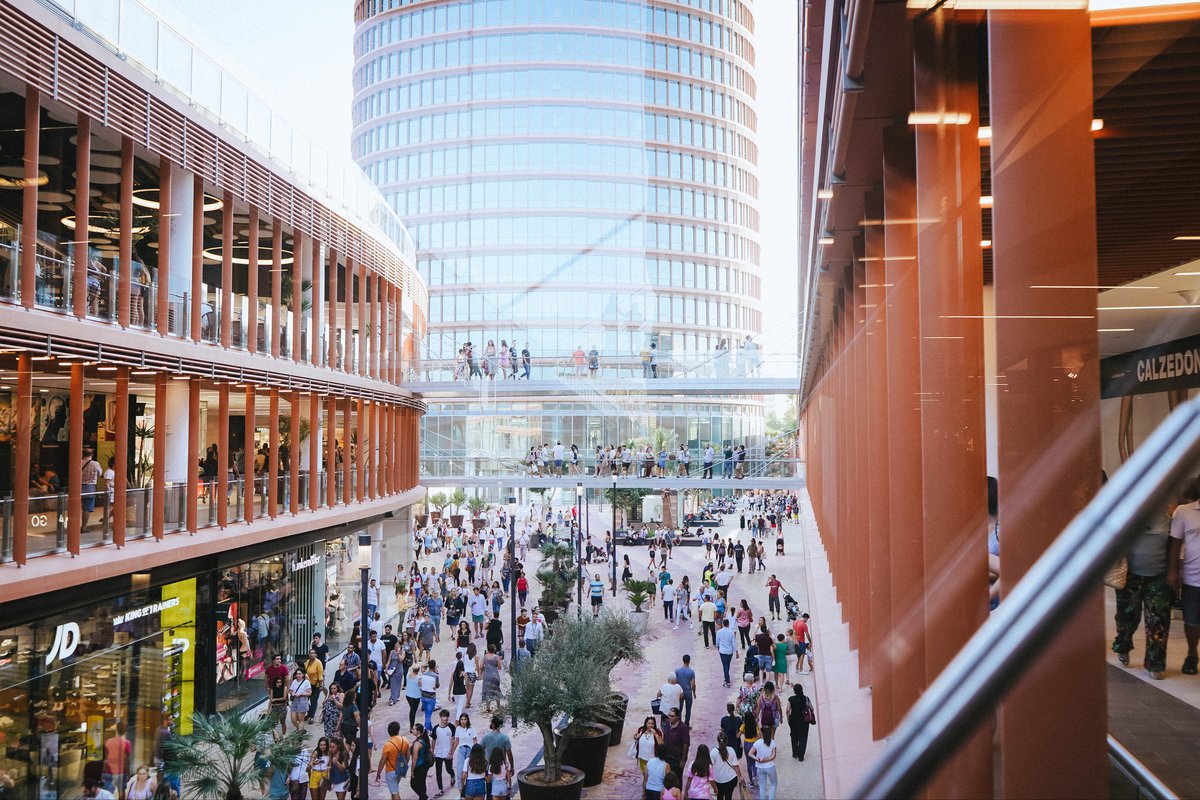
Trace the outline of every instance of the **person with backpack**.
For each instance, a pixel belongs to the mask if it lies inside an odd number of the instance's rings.
[[[411,764],[411,770],[410,787],[416,795],[418,800],[428,800],[426,785],[427,774],[433,762],[429,738],[425,727],[420,723],[415,723],[412,727],[413,740],[410,745],[409,752],[409,760]]]
[[[774,729],[779,725],[783,717],[781,701],[775,691],[775,685],[773,681],[767,680],[764,685],[756,706],[755,714],[760,728],[767,728]]]
[[[400,794],[400,781],[407,776],[409,766],[410,742],[400,735],[401,726],[399,722],[393,721],[388,724],[387,732],[390,738],[382,745],[382,756],[375,773],[375,783],[379,784],[381,774],[384,774],[391,800],[399,800]]]

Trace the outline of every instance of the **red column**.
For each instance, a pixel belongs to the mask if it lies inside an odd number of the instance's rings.
[[[227,348],[231,347],[233,314],[232,293],[233,273],[232,266],[234,233],[233,206],[233,193],[226,191],[224,195],[222,214],[222,248],[221,281],[220,342],[222,347]]]
[[[164,433],[155,436],[153,448],[154,460],[152,478],[152,531],[155,538],[162,540],[165,530],[165,503],[166,499],[165,484],[166,439],[169,411],[167,407],[167,388],[170,378],[166,373],[160,372],[155,375],[155,408],[154,419],[155,431]]]
[[[67,551],[77,556],[80,551],[82,512],[82,460],[83,438],[84,368],[81,363],[75,362],[70,365],[70,395],[68,411],[69,419],[68,470]]]
[[[302,289],[303,273],[301,267],[301,242],[300,235],[294,231],[293,238],[293,261],[291,266],[292,284],[291,319],[290,331],[291,357],[293,361],[301,361],[300,345],[302,320]]]
[[[128,327],[131,323],[131,291],[133,267],[132,231],[133,221],[133,206],[132,199],[134,168],[133,141],[128,137],[122,135],[121,146],[121,165],[119,211],[119,221],[120,227],[118,247],[120,264],[117,285],[117,322],[122,327]],[[139,302],[144,304],[144,300],[139,294]],[[144,322],[139,314],[138,318],[139,322]]]
[[[372,294],[371,298],[369,350],[369,375],[374,378],[378,378],[380,374],[381,363],[380,359],[381,345],[383,339],[381,326],[382,292],[384,285],[383,277],[378,274],[372,274],[371,278]]]
[[[200,436],[200,401],[201,387],[199,378],[189,379],[188,464],[186,479],[186,495],[185,499],[186,517],[186,528],[191,535],[198,531],[198,498],[199,492],[198,457],[202,447]]]
[[[33,308],[36,291],[36,261],[40,128],[40,91],[30,85],[26,85],[24,112],[24,185],[22,189],[21,254],[19,273],[21,302],[24,307]],[[86,239],[86,229],[81,233]]]
[[[251,383],[247,383],[245,389],[245,406],[244,439],[243,448],[244,452],[242,473],[243,481],[243,518],[248,524],[254,520],[255,487],[255,477],[253,468],[255,461],[256,393],[255,386]],[[272,418],[272,428],[277,427]]]
[[[336,433],[336,398],[330,394],[326,401],[325,457],[326,461],[326,505],[331,508],[337,504],[336,479],[337,472],[336,453],[337,438]]]
[[[74,190],[76,227],[74,233],[73,251],[74,255],[74,270],[72,274],[72,311],[75,316],[82,319],[87,316],[87,267],[89,262],[87,246],[90,204],[90,152],[91,118],[81,111],[77,116],[76,181]]]
[[[353,320],[355,276],[354,260],[347,256],[345,260],[345,279],[343,309],[343,344],[342,348],[343,356],[342,369],[350,373],[354,353],[352,336],[353,326]],[[345,444],[348,448],[348,438]],[[348,462],[348,449],[346,461]]]
[[[357,502],[363,502],[365,496],[368,470],[366,443],[370,430],[367,415],[368,410],[365,400],[361,397],[356,400],[355,417],[355,428],[356,432],[355,443],[355,454],[356,468],[355,472],[356,484],[355,498]]]
[[[868,508],[867,525],[869,540],[869,611],[872,629],[873,653],[871,669],[873,738],[881,739],[895,727],[892,705],[892,685],[894,657],[887,640],[895,629],[891,617],[891,554],[889,544],[889,439],[888,414],[889,373],[884,235],[880,225],[864,228],[865,298],[866,303],[865,336],[867,370],[870,376],[864,386],[866,395],[867,436],[871,449],[865,467],[867,494],[871,501]],[[868,216],[882,218],[882,197],[869,204]]]
[[[293,515],[298,514],[300,498],[300,457],[299,422],[302,411],[301,406],[301,394],[295,390],[291,395],[290,404],[291,416],[289,458],[289,512]],[[314,417],[310,422],[310,438],[314,438],[316,434],[316,421]]]
[[[259,273],[259,261],[258,257],[259,243],[259,216],[257,207],[251,205],[249,210],[248,257],[249,264],[247,268],[248,288],[248,314],[246,340],[247,348],[250,353],[257,353],[258,349]]]
[[[159,247],[156,251],[158,262],[156,277],[156,306],[155,311],[156,329],[159,334],[165,336],[170,334],[169,302],[170,292],[170,257],[169,236],[173,215],[171,210],[172,172],[170,160],[164,156],[159,161],[159,213],[157,238]]]
[[[221,382],[217,384],[218,392],[218,429],[217,478],[215,496],[209,501],[217,505],[217,525],[223,529],[228,526],[229,496],[229,482],[228,478],[230,462],[229,433],[230,399],[228,382]]]
[[[358,284],[359,289],[357,323],[357,328],[359,332],[358,355],[358,375],[367,375],[368,346],[367,348],[369,315],[367,294],[370,283],[365,264],[360,262],[358,266],[359,275]]]
[[[338,354],[337,317],[338,285],[339,285],[337,251],[331,246],[328,250],[327,261],[328,283],[328,323],[330,328],[329,339],[327,346],[328,355],[327,360],[327,368],[334,369],[339,368]]]
[[[194,180],[192,219],[192,260],[189,332],[191,340],[197,343],[201,338],[202,306],[205,300],[201,295],[203,279],[203,254],[204,232],[203,213],[204,197],[203,181],[198,175]],[[192,450],[191,457],[198,457],[198,450]]]
[[[1092,106],[1092,32],[1086,11],[1059,11],[1054,13],[989,13],[989,43],[997,362],[1004,386],[998,396],[998,471],[1002,589],[1011,588],[1093,495],[1100,483],[1100,414],[1096,306],[1097,263]],[[1107,727],[1103,602],[1098,590],[1072,618],[1063,618],[1048,649],[1011,692],[1000,712],[1001,760],[1006,796],[1099,797],[1108,795],[1105,736]],[[1038,291],[1036,285],[1078,285],[1078,290]]]
[[[915,224],[900,222],[916,218],[915,152],[912,131],[901,125],[884,130],[884,219],[890,223],[884,227],[887,314],[885,323],[888,340],[889,376],[888,415],[890,441],[888,450],[889,550],[893,554],[891,580],[892,628],[885,647],[894,652],[893,719],[900,720],[925,689],[925,574],[923,556],[923,493],[921,443],[919,283]]]
[[[368,485],[368,494],[371,499],[376,499],[380,493],[379,467],[380,463],[379,453],[380,449],[380,403],[371,403],[369,407],[370,419],[370,434],[368,454],[370,469]]]
[[[129,433],[129,367],[122,365],[117,368],[115,384],[116,406],[116,425],[114,449],[114,470],[115,474],[112,510],[113,521],[112,526],[113,542],[118,547],[124,547],[125,541],[127,518],[127,497],[129,461],[128,437]]]
[[[27,351],[17,354],[17,388],[15,413],[16,423],[14,455],[13,508],[13,559],[19,566],[27,563],[27,532],[29,516],[29,494],[31,465],[32,409],[32,387],[31,356]]]
[[[271,281],[271,300],[272,306],[270,340],[272,357],[278,358],[280,354],[280,333],[282,329],[282,227],[278,218],[272,218],[272,258]]]
[[[278,515],[278,497],[280,441],[279,423],[280,419],[280,401],[278,389],[273,388],[269,389],[269,436],[267,486],[268,516],[274,520]],[[293,419],[295,419],[295,411],[293,407]]]
[[[915,130],[916,157],[921,356],[922,459],[925,571],[937,577],[936,590],[925,604],[925,680],[932,683],[987,617],[986,490],[983,359],[981,230],[980,226],[977,69],[974,54],[975,25],[959,28],[952,23],[953,11],[941,10],[914,24],[914,102],[916,111],[959,112],[970,115],[970,125],[918,125]],[[990,797],[993,789],[991,731],[981,729],[935,777],[928,788],[932,796]]]
[[[855,425],[855,448],[853,454],[854,469],[860,480],[868,474],[872,448],[868,444],[868,385],[873,379],[867,369],[867,319],[870,311],[867,307],[865,282],[865,266],[859,261],[853,269],[854,324],[852,385],[853,391],[852,409]],[[876,498],[867,492],[853,504],[854,515],[852,529],[856,541],[855,550],[856,593],[861,634],[859,638],[860,687],[870,686],[873,681],[876,651],[875,640],[875,624],[871,615],[870,590],[871,543],[869,511]]]
[[[309,510],[316,510],[320,505],[319,466],[319,453],[317,441],[317,433],[320,423],[320,398],[315,392],[309,394],[309,417],[310,421],[309,452],[310,475],[309,480]]]
[[[311,309],[311,361],[315,364],[321,364],[325,354],[322,344],[322,296],[323,282],[320,278],[322,272],[320,254],[321,243],[314,237],[310,237],[311,242],[310,253],[310,269],[312,288]]]
[[[343,482],[342,500],[343,504],[349,504],[353,495],[354,485],[352,479],[351,468],[354,452],[352,448],[352,439],[358,437],[352,437],[351,411],[353,400],[349,397],[343,397],[342,402],[342,423],[343,431],[342,442],[343,446],[342,453],[342,466]],[[347,330],[351,329],[347,325]]]

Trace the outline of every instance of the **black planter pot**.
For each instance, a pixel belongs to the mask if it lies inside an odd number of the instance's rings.
[[[566,766],[562,768],[564,782],[552,786],[529,779],[540,777],[544,769],[541,765],[531,768],[519,771],[517,775],[521,800],[580,800],[584,786],[584,776],[581,770]]]
[[[560,612],[558,607],[551,605],[541,605],[541,612],[545,617],[547,626],[551,626],[558,619]]]
[[[628,695],[622,692],[615,692],[611,695],[618,700],[619,704],[611,716],[602,716],[597,721],[610,727],[611,731],[608,747],[613,747],[619,744],[623,735],[623,729],[629,701]]]
[[[567,735],[568,741],[563,757],[563,764],[583,771],[584,775],[582,786],[589,787],[597,785],[602,781],[608,748],[608,739],[611,734],[611,728],[603,723],[587,723],[582,735]]]

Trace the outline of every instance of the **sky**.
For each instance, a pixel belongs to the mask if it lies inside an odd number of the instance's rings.
[[[325,152],[349,161],[350,153],[353,52],[353,0],[143,0],[178,26],[206,51],[218,50],[217,60]],[[765,353],[794,353],[797,305],[797,39],[797,3],[792,0],[751,0],[756,22],[755,32],[759,159],[758,163],[763,325],[762,347]]]

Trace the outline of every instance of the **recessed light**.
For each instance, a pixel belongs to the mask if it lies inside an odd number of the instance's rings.
[[[955,112],[951,111],[939,112],[928,112],[912,111],[908,116],[908,124],[914,126],[947,125],[965,125],[970,123],[973,118],[969,112]]]
[[[1196,309],[1200,308],[1200,304],[1183,304],[1179,305],[1160,305],[1138,306],[1106,307],[1099,307],[1098,311],[1112,311],[1116,310],[1127,311],[1170,310],[1179,310]]]
[[[817,199],[832,199],[834,195],[832,188],[826,188],[820,189],[817,193]]]
[[[821,237],[817,240],[819,245],[832,245],[835,243],[835,239],[832,237]]]
[[[989,239],[985,239],[980,241],[980,247],[983,249],[992,248],[992,241]]]
[[[980,206],[984,208],[993,208],[993,197],[989,195],[982,195],[979,200]]]
[[[1036,289],[1077,289],[1100,290],[1159,290],[1158,286],[1138,286],[1116,285],[1033,285],[1029,288]]]
[[[117,366],[102,366],[98,367],[98,371],[110,372],[114,372],[117,370]]]
[[[1118,332],[1131,332],[1136,329],[1130,328],[1102,328],[1097,331],[1101,333],[1109,332],[1113,333]]]
[[[1173,241],[1200,241],[1200,235],[1182,235],[1174,237]]]

